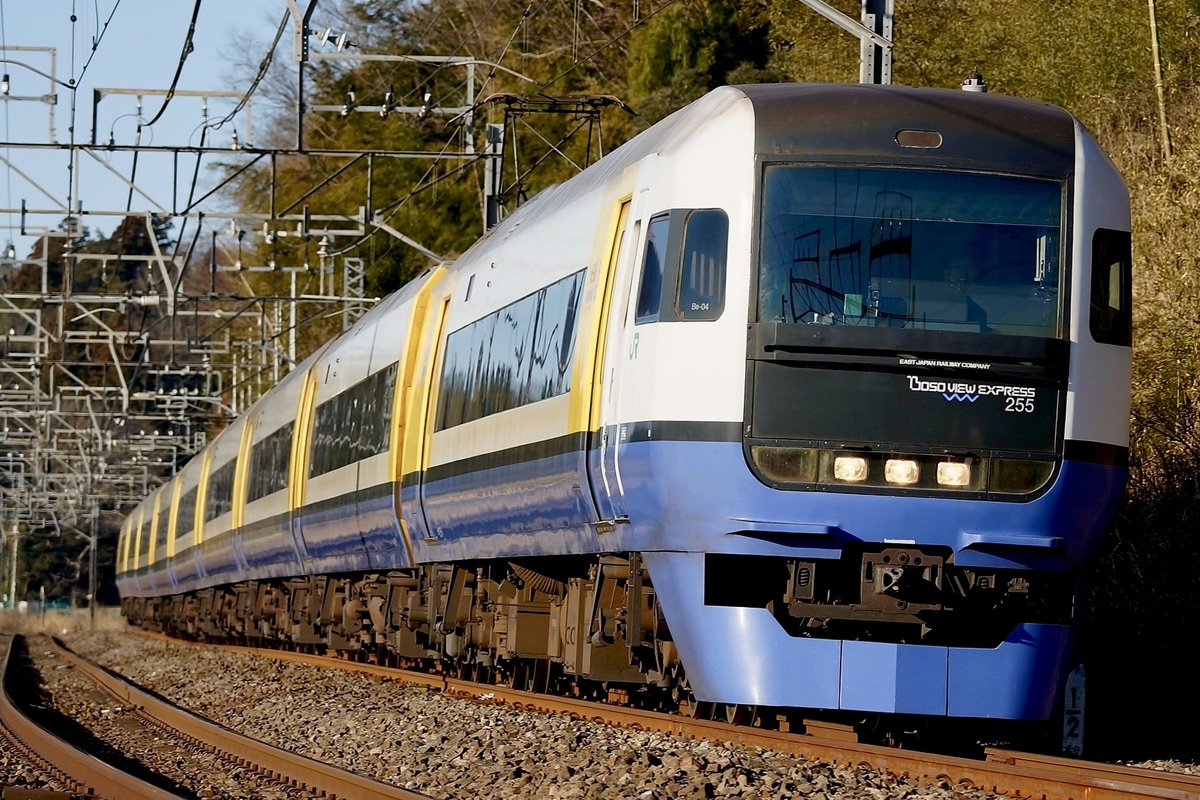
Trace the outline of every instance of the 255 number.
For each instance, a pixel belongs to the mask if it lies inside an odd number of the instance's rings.
[[[1008,397],[1006,400],[1005,411],[1016,413],[1032,413],[1034,410],[1034,398],[1018,398]]]

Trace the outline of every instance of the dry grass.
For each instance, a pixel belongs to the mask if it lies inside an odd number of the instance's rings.
[[[21,612],[10,610],[0,610],[0,631],[8,633],[39,633],[62,634],[90,630],[92,626],[91,614],[86,608],[75,610],[49,610],[44,613],[34,612]],[[103,608],[95,610],[95,630],[121,630],[127,625],[118,608]]]

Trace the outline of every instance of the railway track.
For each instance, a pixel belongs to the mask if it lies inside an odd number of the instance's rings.
[[[56,783],[70,787],[71,791],[63,793],[45,793],[41,796],[69,798],[78,795],[95,795],[100,797],[136,800],[169,800],[178,796],[111,766],[37,724],[13,698],[9,688],[16,685],[16,649],[22,644],[22,637],[13,636],[8,641],[0,668],[3,690],[0,694],[0,725],[6,745],[17,750],[25,761],[35,764],[41,772],[48,773]],[[12,792],[4,790],[6,796]]]
[[[263,743],[209,722],[134,686],[52,640],[49,645],[55,657],[66,662],[126,707],[135,708],[140,723],[152,729],[158,738],[182,741],[185,750],[212,752],[231,767],[250,770],[279,786],[283,794],[297,797],[358,798],[365,800],[430,800],[428,796],[365,777]],[[107,764],[35,724],[5,692],[0,718],[35,759],[54,766],[76,793],[108,798],[162,800],[196,795],[171,792]],[[11,669],[17,668],[10,647],[3,665],[6,686]]]
[[[362,673],[379,679],[417,684],[481,704],[503,704],[519,710],[565,715],[577,719],[632,729],[681,735],[693,739],[727,742],[851,768],[861,767],[959,788],[988,791],[1011,797],[1047,800],[1106,800],[1120,798],[1171,800],[1200,800],[1200,777],[989,748],[986,760],[952,757],[865,744],[836,738],[838,730],[813,728],[819,735],[807,735],[731,724],[534,693],[492,684],[481,684],[447,676],[408,671],[335,657],[231,645],[218,645],[222,648],[278,660]],[[178,644],[178,640],[155,634],[148,635]]]

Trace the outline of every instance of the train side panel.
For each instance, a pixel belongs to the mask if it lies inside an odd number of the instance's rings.
[[[195,592],[201,587],[204,577],[200,555],[199,540],[201,517],[197,507],[200,493],[201,478],[208,455],[206,451],[193,458],[172,481],[176,485],[177,499],[175,505],[173,554],[172,561],[173,578],[181,592]]]
[[[332,343],[311,368],[315,389],[312,403],[303,506],[298,513],[298,526],[309,570],[315,573],[397,568],[408,564],[408,552],[395,515],[395,488],[389,476],[398,374],[403,375],[404,364],[399,361],[407,343],[399,332],[409,330],[416,298],[428,278],[419,278],[366,314],[352,330]]]
[[[572,392],[589,394],[590,374],[584,387],[572,385],[575,361],[595,336],[580,329],[595,324],[598,282],[603,256],[596,253],[595,219],[600,212],[596,196],[561,207],[553,189],[538,203],[559,206],[550,224],[535,221],[522,233],[539,242],[537,249],[518,249],[501,242],[485,261],[465,259],[456,265],[461,277],[439,344],[439,371],[433,377],[437,387],[428,466],[423,475],[422,499],[428,532],[437,544],[437,558],[490,557],[506,553],[592,553],[599,547],[592,524],[596,519],[584,466],[587,432],[572,422]]]
[[[246,413],[253,424],[249,451],[249,468],[241,535],[249,579],[256,580],[303,575],[304,564],[299,542],[294,532],[290,495],[291,460],[302,391],[318,354],[314,354],[299,365]]]
[[[202,585],[207,587],[236,583],[246,579],[245,561],[234,524],[235,491],[238,462],[243,446],[243,434],[249,422],[245,417],[239,417],[217,436],[212,445],[208,461],[204,464],[203,497],[197,504],[197,523],[202,533],[198,545],[203,574]]]
[[[157,508],[187,506],[188,481],[198,486],[197,539],[218,547],[240,523],[249,571],[237,555],[212,559],[204,585],[243,599],[261,579],[255,606],[225,604],[226,630],[262,623],[262,634],[350,649],[386,644],[398,656],[488,667],[517,681],[517,656],[540,660],[530,674],[633,684],[713,703],[1020,719],[1046,717],[1067,664],[1083,578],[1125,481],[1129,368],[1129,206],[1120,177],[1089,136],[1064,110],[1018,99],[896,87],[781,85],[721,88],[655,126],[567,183],[545,191],[486,235],[455,264],[422,277],[380,305],[273,393],[211,446],[173,494],[147,501],[128,523],[124,581],[132,595],[170,592],[146,566],[157,559]],[[295,415],[286,474],[261,490],[253,461]],[[220,500],[232,462],[239,461],[228,513]],[[260,525],[274,545],[253,549]],[[296,547],[282,533],[290,516]]]

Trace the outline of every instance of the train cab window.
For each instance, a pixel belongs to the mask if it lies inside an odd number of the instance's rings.
[[[720,317],[724,304],[726,273],[726,258],[728,242],[728,219],[724,211],[716,208],[691,211],[686,218],[679,273],[676,313],[678,318],[684,320],[714,320]]]
[[[659,321],[664,267],[670,230],[670,215],[662,215],[651,220],[648,230],[640,289],[639,290],[635,324]]]
[[[926,169],[771,164],[763,175],[757,320],[772,323],[912,329],[996,335],[1059,337],[1063,333],[1061,296],[1065,184],[1060,179]]]
[[[1131,233],[1122,231],[1099,229],[1093,237],[1089,326],[1093,339],[1099,343],[1123,346],[1132,346],[1132,303]]]

